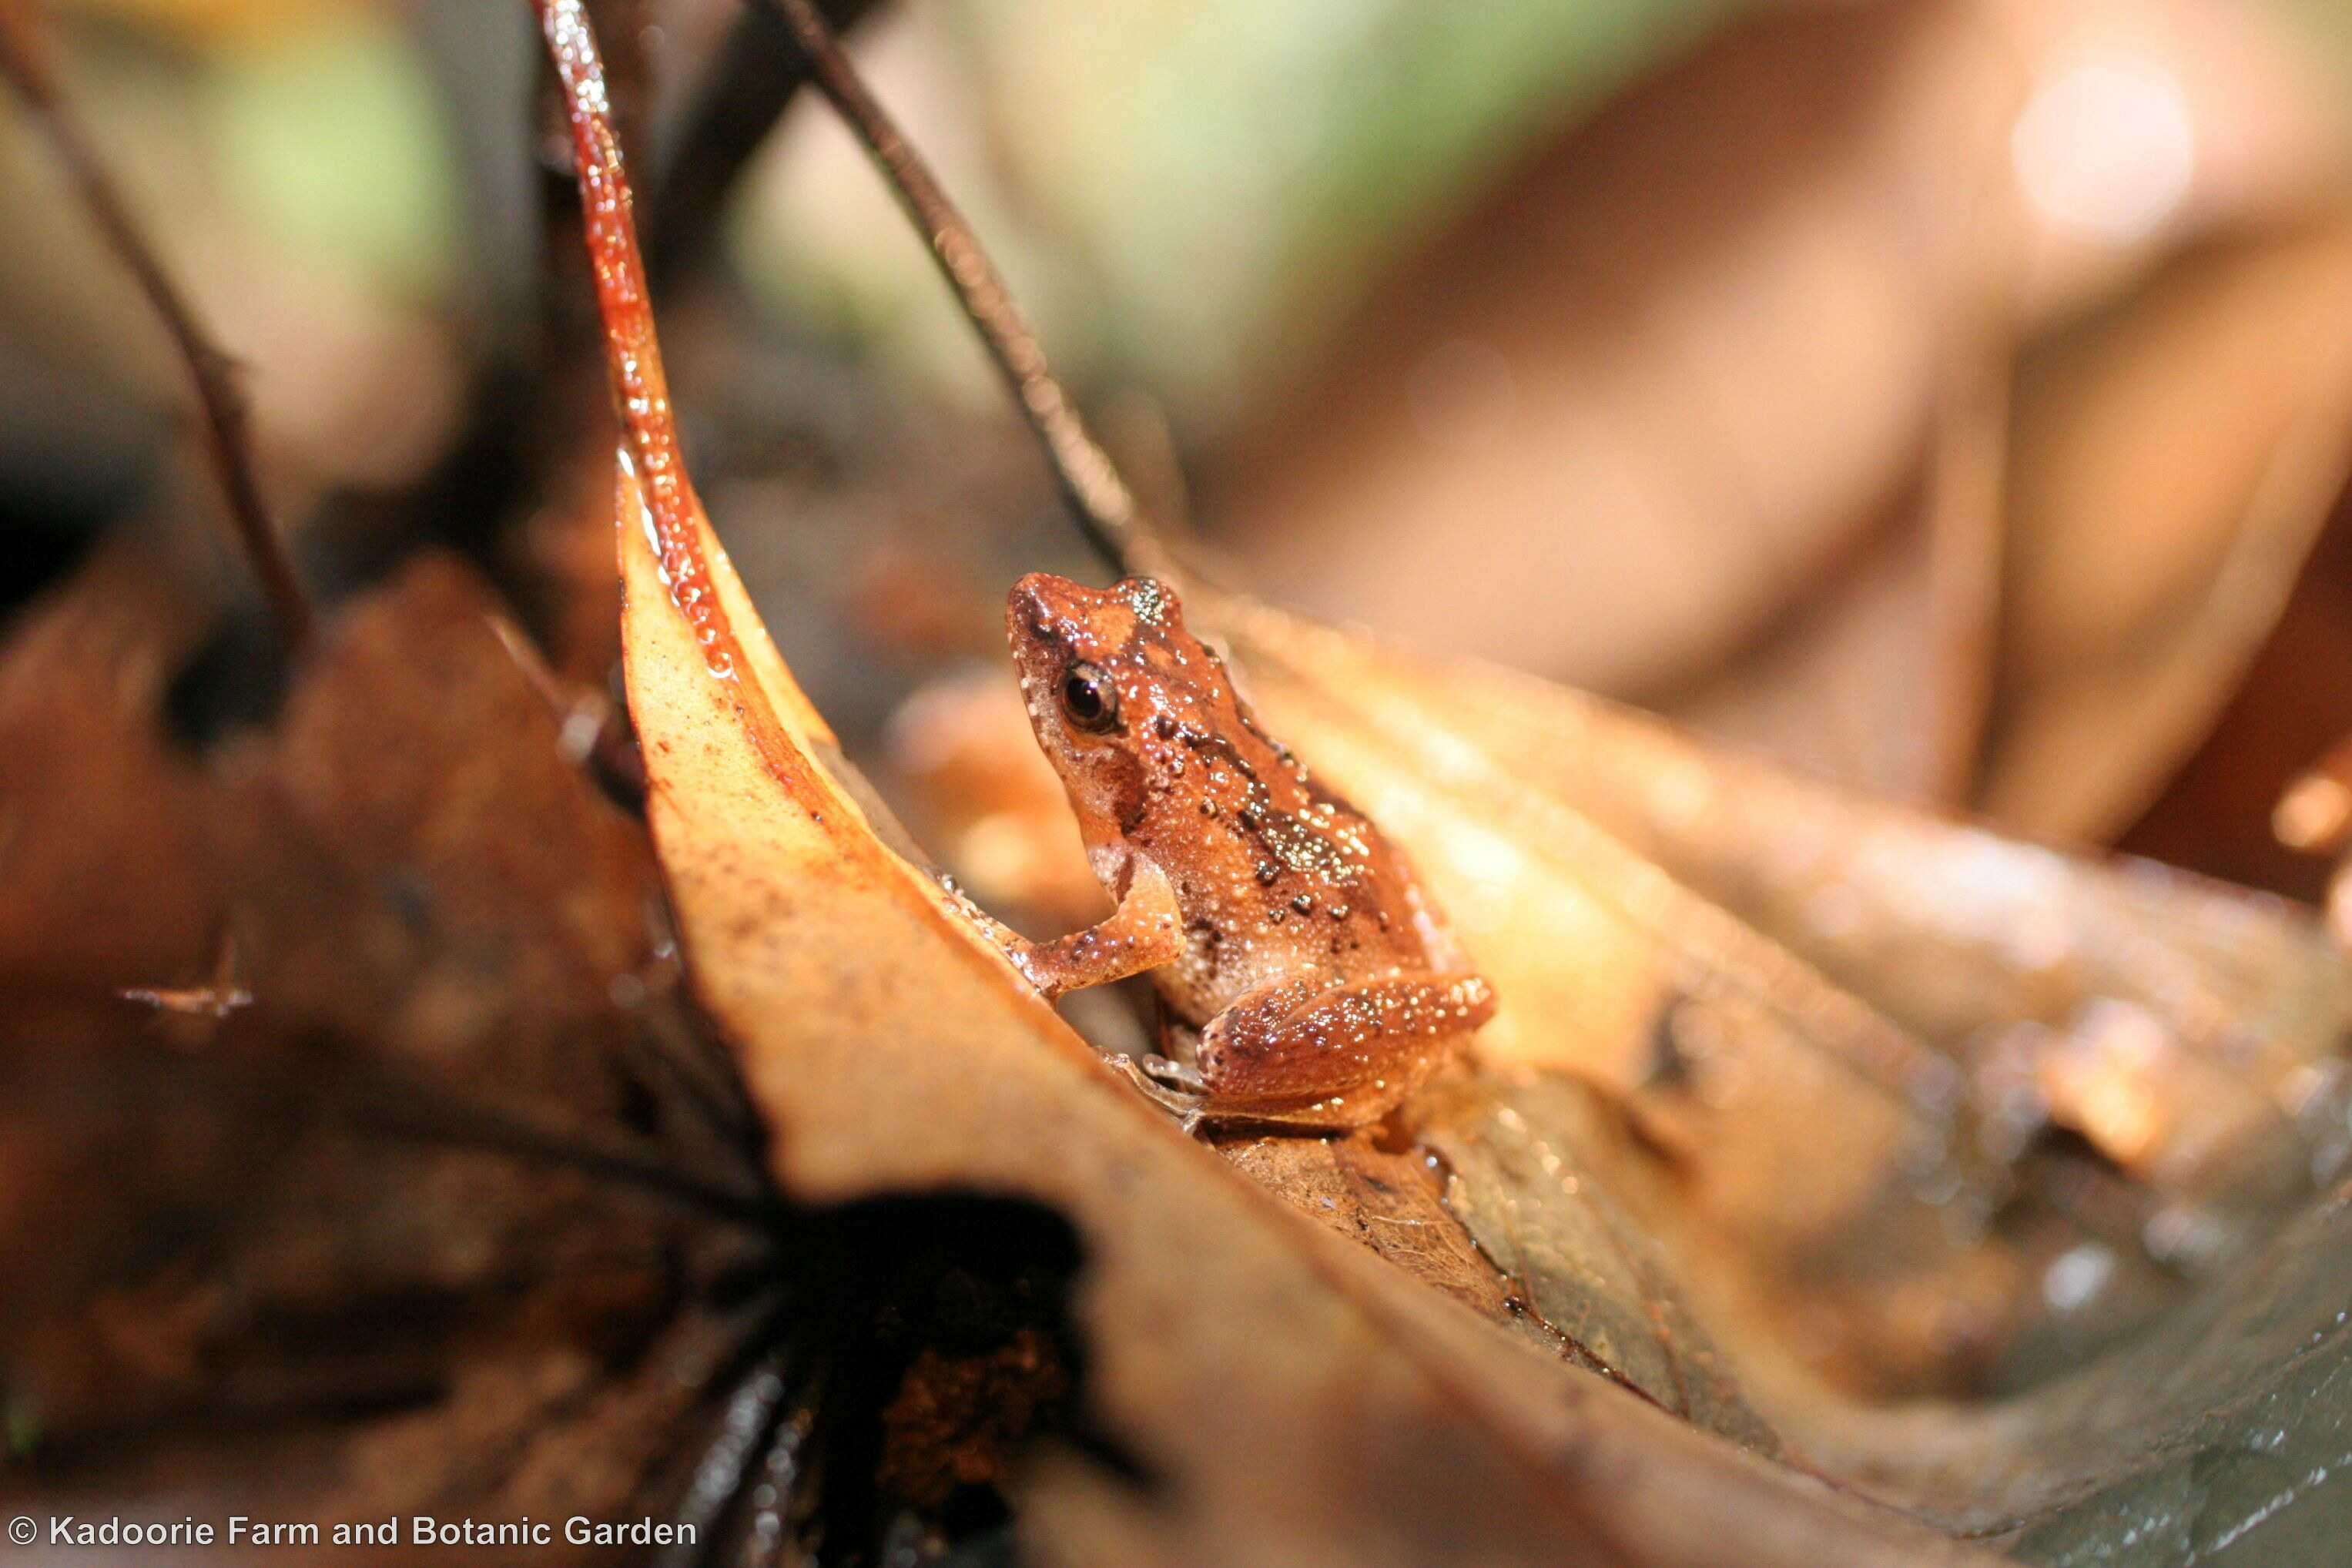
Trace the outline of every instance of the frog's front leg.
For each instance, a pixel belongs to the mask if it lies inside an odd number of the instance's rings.
[[[1202,1031],[1196,1059],[1214,1115],[1228,1113],[1329,1125],[1357,1125],[1407,1094],[1444,1056],[1492,1016],[1496,1004],[1491,984],[1475,973],[1398,974],[1336,985],[1315,975],[1271,982],[1240,996]]]
[[[1044,942],[1032,942],[1001,929],[996,940],[1026,979],[1049,999],[1073,990],[1108,984],[1173,961],[1182,950],[1182,923],[1174,888],[1166,874],[1140,856],[1129,858],[1128,884],[1114,912],[1095,926]]]

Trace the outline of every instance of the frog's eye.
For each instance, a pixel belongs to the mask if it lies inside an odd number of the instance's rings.
[[[1108,676],[1096,666],[1081,661],[1070,665],[1062,677],[1059,690],[1060,704],[1071,722],[1080,730],[1098,733],[1111,731],[1118,722],[1117,690]]]

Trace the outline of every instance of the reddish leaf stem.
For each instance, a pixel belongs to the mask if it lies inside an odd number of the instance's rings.
[[[129,271],[166,329],[188,371],[205,419],[208,450],[236,531],[289,647],[298,650],[308,642],[316,618],[310,601],[261,492],[247,432],[247,409],[234,361],[212,342],[136,221],[112,176],[60,94],[30,16],[30,0],[0,0],[0,70],[37,121],[102,237]]]
[[[693,631],[710,675],[726,684],[738,716],[770,772],[815,816],[821,808],[809,788],[806,768],[788,741],[719,601],[703,549],[701,510],[685,467],[650,304],[649,289],[600,52],[583,0],[533,0],[557,74],[571,132],[588,255],[604,333],[607,368],[625,448],[644,508],[643,519],[620,518],[621,526],[646,525],[671,600]]]

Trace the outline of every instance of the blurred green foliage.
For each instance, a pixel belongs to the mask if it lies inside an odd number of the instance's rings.
[[[454,279],[458,179],[445,109],[406,32],[377,9],[329,9],[263,36],[233,37],[211,56],[200,89],[217,146],[226,196],[255,229],[329,256],[358,271],[378,292],[418,301],[442,298]]]

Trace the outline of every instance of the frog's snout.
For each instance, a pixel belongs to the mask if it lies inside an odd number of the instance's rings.
[[[1032,573],[1021,578],[1007,594],[1006,633],[1010,654],[1024,694],[1042,689],[1037,683],[1049,683],[1055,672],[1069,656],[1064,643],[1078,623],[1066,592],[1076,586],[1048,573]]]

